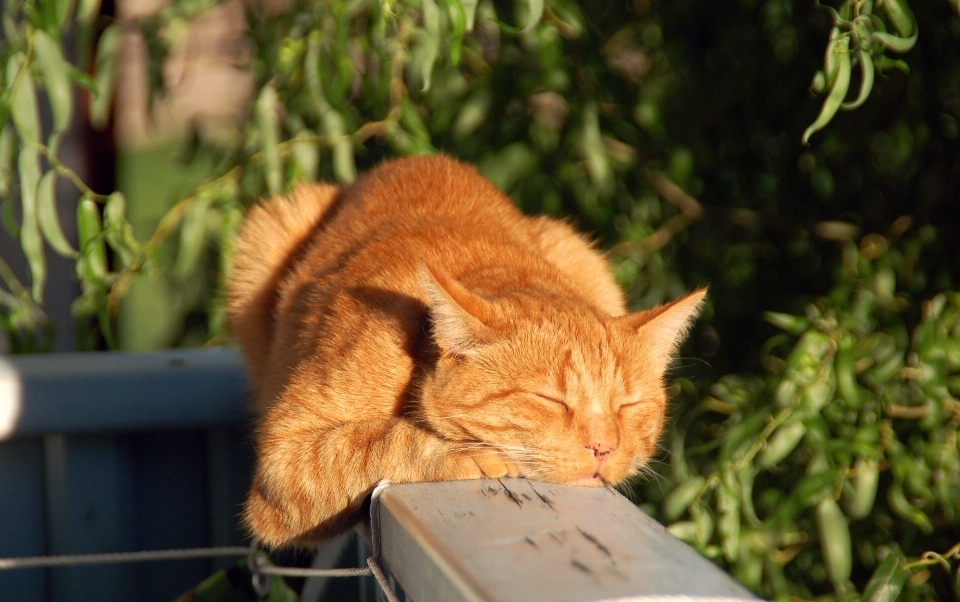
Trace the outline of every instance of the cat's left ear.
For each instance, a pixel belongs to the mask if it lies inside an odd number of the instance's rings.
[[[708,289],[702,288],[674,301],[648,310],[632,313],[617,319],[621,324],[641,337],[644,345],[652,351],[651,357],[663,362],[658,368],[665,370],[699,314]]]
[[[444,355],[467,355],[481,346],[495,340],[495,333],[487,325],[492,315],[492,309],[487,301],[471,292],[458,282],[441,271],[421,261],[419,272],[421,285],[426,295],[433,326],[433,336]]]

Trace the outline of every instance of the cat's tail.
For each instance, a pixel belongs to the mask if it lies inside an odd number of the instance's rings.
[[[233,268],[229,278],[228,311],[231,322],[247,360],[248,369],[258,392],[266,381],[275,321],[273,313],[278,296],[278,288],[300,255],[302,249],[336,200],[339,190],[336,186],[328,184],[299,185],[288,197],[277,196],[250,209],[235,242]]]

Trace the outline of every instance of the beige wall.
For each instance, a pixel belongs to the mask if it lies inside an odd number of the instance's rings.
[[[147,79],[147,50],[137,24],[141,17],[155,13],[165,6],[166,0],[119,0],[118,16],[123,24],[123,35],[116,107],[116,133],[119,143],[124,146],[137,146],[182,135],[192,126],[199,128],[204,135],[228,136],[244,116],[254,83],[248,72],[250,53],[245,35],[246,27],[242,0],[228,0],[189,23],[176,24],[168,30],[174,44],[163,71],[167,94],[156,97],[152,112],[149,106]]]

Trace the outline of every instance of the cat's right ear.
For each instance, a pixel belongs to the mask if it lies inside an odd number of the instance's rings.
[[[433,325],[433,337],[444,355],[467,355],[481,346],[493,342],[496,337],[494,333],[486,324],[491,315],[491,309],[487,301],[472,293],[455,280],[422,261],[419,268],[419,278],[426,297]]]
[[[681,343],[698,315],[703,304],[708,289],[702,288],[674,301],[648,310],[637,312],[618,318],[619,323],[639,335],[642,342],[652,352],[650,355],[655,369],[662,372],[668,367]]]

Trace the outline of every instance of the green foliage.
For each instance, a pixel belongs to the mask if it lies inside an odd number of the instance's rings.
[[[957,443],[960,403],[960,293],[942,293],[923,303],[920,323],[908,331],[909,291],[916,286],[914,268],[924,248],[921,238],[882,252],[849,244],[844,248],[841,284],[807,307],[804,317],[769,313],[767,319],[786,332],[768,340],[763,361],[767,376],[726,375],[711,386],[708,395],[684,408],[673,436],[668,479],[679,483],[663,500],[661,510],[670,530],[710,556],[727,562],[735,575],[750,587],[776,599],[813,598],[833,589],[837,599],[860,599],[857,594],[877,567],[876,579],[893,579],[895,570],[884,559],[920,556],[929,548],[945,550],[956,542],[960,502],[960,450]],[[905,601],[938,597],[929,583],[897,576]],[[956,569],[956,549],[946,564],[948,574]]]
[[[119,25],[97,15],[97,1],[30,0],[6,5],[0,81],[0,196],[20,203],[19,220],[7,219],[29,258],[31,281],[24,287],[0,261],[2,323],[22,351],[49,336],[43,325],[44,248],[76,259],[83,295],[73,307],[80,323],[95,317],[107,342],[113,344],[115,312],[138,279],[158,279],[178,295],[171,339],[228,341],[221,285],[231,266],[231,244],[246,206],[306,178],[348,182],[386,157],[443,151],[474,163],[527,211],[573,216],[607,248],[634,308],[647,307],[709,282],[710,302],[687,352],[710,363],[684,367],[678,379],[666,479],[643,486],[646,508],[753,589],[768,597],[887,600],[951,596],[958,569],[960,462],[956,432],[960,418],[960,297],[956,291],[960,265],[960,107],[960,22],[953,2],[916,0],[909,10],[901,0],[845,2],[835,12],[804,0],[666,1],[480,0],[295,0],[281,12],[265,14],[247,2],[250,69],[256,88],[246,120],[224,136],[193,136],[181,155],[209,175],[175,201],[150,236],[137,240],[126,212],[138,199],[92,191],[56,158],[76,87],[93,91],[89,120],[106,124],[117,67]],[[163,63],[191,20],[216,4],[213,0],[179,0],[139,22],[150,56],[148,75],[155,94],[163,94]],[[51,212],[55,177],[70,179],[84,195],[78,207],[79,246],[72,249]],[[807,88],[818,67],[828,99],[818,118]],[[63,43],[77,42],[74,65],[64,60]],[[887,53],[904,51],[904,63],[888,63]],[[860,93],[847,103],[849,87],[860,78]],[[813,122],[824,129],[806,149]]]
[[[817,94],[829,88],[829,94],[816,121],[803,132],[802,143],[807,144],[811,135],[827,125],[838,110],[851,110],[863,105],[872,90],[876,69],[896,68],[909,73],[906,62],[886,57],[885,52],[905,53],[912,49],[918,38],[917,23],[907,3],[903,0],[883,0],[877,3],[878,13],[873,12],[873,0],[846,0],[839,12],[828,7],[834,23],[826,51],[823,71],[818,71],[814,78],[812,88]],[[853,64],[859,64],[861,76],[859,92],[855,100],[845,102],[851,81],[851,69]],[[895,33],[887,33],[888,26],[893,29]]]
[[[187,592],[177,597],[173,602],[297,602],[300,598],[285,582],[281,576],[260,576],[261,592],[256,591],[253,586],[255,578],[249,567],[249,559],[241,559],[234,564],[217,572]],[[264,554],[260,561],[269,564]]]
[[[31,350],[49,347],[53,334],[42,308],[47,275],[46,247],[64,257],[75,259],[83,294],[73,305],[73,312],[78,321],[99,314],[105,338],[112,339],[105,299],[116,275],[108,269],[105,242],[123,261],[140,252],[132,238],[123,234],[128,227],[116,195],[97,194],[59,160],[61,140],[74,121],[75,86],[91,93],[90,118],[94,123],[103,122],[112,100],[119,48],[118,25],[110,24],[101,36],[96,52],[96,70],[93,78],[65,58],[68,54],[89,58],[100,1],[88,0],[77,3],[61,0],[4,3],[3,21],[4,35],[0,47],[0,66],[5,84],[0,95],[0,194],[3,198],[7,228],[19,239],[29,267],[30,288],[23,286],[4,260],[0,260],[0,277],[8,288],[0,297],[4,309],[0,321],[11,337],[14,350]],[[80,248],[74,249],[65,236],[57,215],[56,179],[67,178],[84,194],[77,215]],[[14,224],[11,203],[19,197],[20,222]],[[103,224],[98,203],[108,205],[107,223]],[[41,111],[50,110],[51,124],[41,123]],[[70,41],[76,41],[73,48],[66,47]]]

